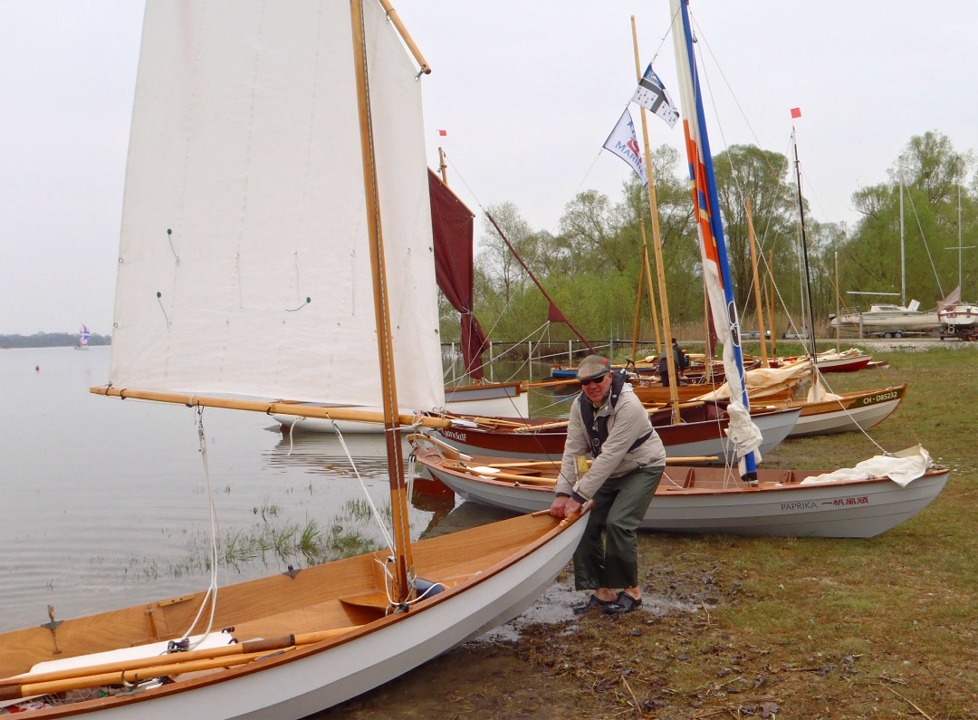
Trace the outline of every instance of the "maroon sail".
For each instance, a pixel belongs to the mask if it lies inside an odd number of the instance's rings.
[[[488,349],[488,340],[473,312],[473,261],[474,215],[456,195],[429,169],[429,183],[436,275],[437,284],[454,308],[461,314],[461,345],[466,373],[476,381],[484,378],[482,354]]]

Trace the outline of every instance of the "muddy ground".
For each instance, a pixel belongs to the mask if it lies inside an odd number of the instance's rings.
[[[596,611],[586,617],[575,616],[571,609],[586,599],[588,594],[572,591],[572,578],[567,571],[528,612],[513,622],[432,661],[411,674],[315,717],[321,720],[378,720],[382,718],[481,718],[516,719],[652,717],[702,718],[737,707],[756,717],[774,717],[778,705],[752,680],[741,679],[741,669],[766,663],[743,648],[730,649],[730,678],[706,679],[700,697],[678,697],[669,687],[660,669],[669,664],[694,662],[683,650],[689,634],[706,632],[711,625],[711,610],[725,602],[737,602],[738,587],[717,588],[716,575],[709,566],[680,572],[663,566],[646,569],[643,584],[647,589],[642,607],[632,613],[612,618]],[[712,698],[714,685],[720,686],[719,697]]]

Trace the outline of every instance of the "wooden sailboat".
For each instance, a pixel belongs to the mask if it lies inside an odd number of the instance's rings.
[[[941,492],[948,478],[948,469],[927,469],[931,459],[920,448],[911,448],[895,457],[875,458],[862,468],[834,472],[758,469],[758,485],[748,485],[734,468],[668,465],[655,495],[640,525],[644,529],[664,532],[796,537],[873,537],[918,514]],[[531,512],[550,506],[561,461],[512,461],[499,458],[464,454],[449,446],[434,443],[429,435],[412,435],[418,459],[432,475],[465,500],[516,512]]]
[[[28,718],[155,719],[301,718],[378,686],[521,612],[549,585],[571,556],[585,525],[576,517],[560,523],[546,514],[526,516],[421,542],[411,543],[400,436],[404,402],[439,397],[442,376],[423,377],[430,365],[401,357],[406,349],[429,354],[432,335],[417,343],[394,327],[414,317],[437,328],[431,292],[415,292],[411,285],[426,273],[430,226],[422,201],[425,183],[418,71],[403,45],[413,46],[389,4],[372,0],[296,2],[274,8],[239,0],[211,5],[149,3],[146,12],[127,178],[110,387],[92,389],[100,394],[249,409],[282,395],[349,403],[363,387],[381,386],[393,529],[391,547],[371,554],[87,617],[62,619],[0,635],[0,702]],[[286,361],[307,351],[317,362],[304,374]],[[344,277],[344,269],[368,268],[366,287]],[[330,169],[344,172],[345,181],[334,184],[320,175]],[[170,285],[157,283],[164,263],[172,269]],[[307,298],[297,306],[284,302],[289,293]],[[188,297],[194,288],[206,293],[206,303]],[[326,247],[322,262],[312,260],[318,245]],[[244,358],[245,344],[262,356]]]
[[[745,407],[749,405],[743,382],[743,367],[740,351],[740,334],[722,222],[718,211],[719,205],[700,88],[687,0],[671,0],[674,45],[680,82],[687,150],[693,189],[693,199],[697,217],[702,263],[718,333],[723,333],[725,363],[729,363],[727,377],[731,387],[730,396],[736,400],[742,393]],[[919,488],[906,496],[920,492],[932,499],[943,488],[947,471],[942,469],[932,474],[930,459],[924,450],[907,453],[920,457],[920,463],[914,471],[916,475],[903,484],[888,474],[887,458],[873,459],[862,482],[871,483],[890,478],[889,489],[899,488],[898,493],[910,489],[916,481],[941,476],[945,478],[935,483],[925,480],[926,490]],[[775,489],[756,476],[757,470],[752,457],[747,454],[740,473],[752,486],[756,481],[758,489]],[[836,488],[842,494],[834,498],[844,505],[846,494],[854,492],[858,484],[844,489]]]
[[[950,471],[935,467],[925,449],[917,447],[892,455],[874,457],[853,467],[826,473],[758,469],[756,451],[759,441],[736,445],[739,466],[716,468],[669,466],[644,519],[643,527],[667,531],[786,536],[872,537],[914,516],[929,504],[944,488]],[[710,152],[697,79],[687,0],[671,0],[673,30],[683,103],[684,123],[703,267],[718,336],[723,344],[732,432],[751,438],[752,421],[740,347],[739,326],[720,218]],[[513,510],[526,511],[549,504],[560,463],[553,461],[525,463],[483,456],[469,456],[419,435],[414,440],[419,461],[437,478],[467,499]]]
[[[668,404],[668,409],[657,416],[649,411],[669,456],[691,456],[710,457],[716,462],[736,461],[734,445],[729,438],[729,416],[713,403],[687,403],[684,409],[679,404],[716,390],[717,372],[700,373],[699,382],[685,383],[673,382],[664,387],[658,379],[648,381],[637,370],[637,362],[631,361],[629,381],[637,397],[645,404]],[[509,457],[532,458],[555,458],[561,455],[566,434],[566,426],[547,422],[502,423],[486,418],[461,418],[453,421],[453,426],[435,431],[464,451],[500,454]],[[664,337],[671,338],[672,333],[661,241],[647,118],[644,110],[640,117],[645,150],[644,168],[647,184]],[[798,417],[796,409],[770,408],[757,418],[756,428],[762,439],[758,447],[764,452],[771,450],[788,435]],[[764,382],[755,385],[757,395],[769,394],[778,397],[789,398],[789,384]],[[643,262],[638,294],[640,304],[643,291],[641,281],[648,278],[650,302],[654,313],[655,305],[651,282],[651,268],[647,270],[649,254],[647,245],[643,241]],[[639,58],[636,25],[632,17],[632,29],[637,80],[644,80]],[[669,376],[677,379],[680,374],[671,347],[664,352]],[[641,166],[644,160],[638,153],[628,162]],[[572,378],[577,370],[567,369]],[[623,116],[632,123],[627,110]],[[641,223],[644,241],[644,218]],[[741,364],[740,375],[745,375]]]
[[[559,459],[563,452],[567,429],[567,420],[534,419],[527,421],[513,419],[445,416],[452,422],[450,427],[432,429],[433,434],[466,453],[483,454],[525,459]],[[649,410],[650,417],[669,457],[698,457],[697,462],[710,463],[732,462],[735,458],[734,446],[728,435],[729,419],[722,407],[715,402],[694,401],[680,405],[681,423],[673,423],[669,405]],[[756,408],[754,420],[763,438],[760,448],[762,454],[769,452],[790,435],[801,415],[801,408],[772,407]]]

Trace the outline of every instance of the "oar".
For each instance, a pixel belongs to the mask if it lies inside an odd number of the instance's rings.
[[[541,431],[564,428],[568,426],[569,422],[567,419],[548,423],[536,424],[528,424],[522,427],[516,428],[515,433],[531,433]],[[650,403],[644,405],[649,415],[667,409],[668,405],[657,403]],[[698,407],[703,405],[705,401],[694,401],[679,403],[680,409],[684,409]]]
[[[505,481],[529,485],[537,485],[552,486],[556,484],[556,478],[551,478],[505,472],[480,473],[479,469],[461,464],[446,464],[447,469],[473,474],[488,479]],[[666,465],[692,465],[706,463],[714,463],[718,460],[716,456],[687,456],[683,457],[666,457]],[[503,464],[482,466],[492,468],[503,467]]]
[[[575,377],[571,378],[544,381],[529,383],[528,386],[529,389],[538,389],[563,386],[579,383],[578,379]]]
[[[250,659],[276,651],[319,642],[354,630],[357,626],[351,626],[276,638],[255,640],[213,648],[124,660],[34,674],[9,677],[0,679],[0,700],[43,694],[99,684],[119,684],[121,674],[142,669],[178,666],[186,667],[187,663],[218,661],[214,667],[242,662],[238,657],[246,657]],[[107,682],[95,682],[52,690],[37,691],[37,687],[55,683],[74,683],[81,678],[110,678]],[[155,671],[154,675],[143,675],[143,679],[169,674]],[[180,672],[190,672],[185,669]]]
[[[546,461],[519,461],[509,462],[493,463],[490,467],[497,467],[501,468],[506,467],[525,467],[530,468],[549,467],[555,469],[559,469],[561,462],[560,460],[548,460]]]
[[[532,427],[524,421],[507,420],[503,418],[462,415],[455,414],[443,416],[449,419],[457,419],[474,423],[481,425],[488,425],[521,428]]]
[[[530,433],[554,429],[563,428],[567,426],[570,420],[560,420],[555,422],[527,425],[516,429],[516,433]]]
[[[127,669],[119,671],[74,676],[59,680],[44,682],[34,682],[0,688],[0,700],[6,700],[60,692],[103,685],[133,684],[160,677],[245,664],[262,657],[268,656],[268,651],[252,653],[158,664],[138,669]],[[280,648],[276,652],[284,652],[295,647]],[[169,656],[175,658],[183,653]]]

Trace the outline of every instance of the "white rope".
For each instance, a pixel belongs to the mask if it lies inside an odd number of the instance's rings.
[[[290,442],[289,443],[289,450],[287,454],[290,457],[294,448],[293,432],[297,427],[300,422],[306,419],[305,416],[296,416],[291,426],[289,426],[289,431],[288,433]]]
[[[199,608],[197,614],[184,634],[184,638],[190,638],[194,628],[201,619],[205,607],[210,601],[210,611],[206,628],[195,643],[188,648],[195,649],[206,637],[212,629],[216,611],[218,587],[217,578],[218,556],[217,548],[218,526],[216,508],[210,475],[206,441],[202,418],[203,414],[203,407],[197,406],[197,423],[199,446],[203,465],[208,502],[210,538],[211,568],[210,583]]]
[[[370,496],[367,488],[360,474],[338,426],[332,418],[328,418],[343,450],[357,479],[360,483],[365,499],[378,526],[384,537],[387,546],[393,554],[393,540],[388,530],[378,509]]]
[[[376,558],[375,561],[380,567],[386,578],[385,585],[385,592],[388,602],[388,607],[385,614],[389,614],[393,611],[403,610],[422,600],[426,599],[430,595],[449,588],[444,584],[439,582],[433,582],[421,593],[413,599],[401,601],[396,601],[391,592],[395,579],[389,568],[390,560],[386,563]]]

